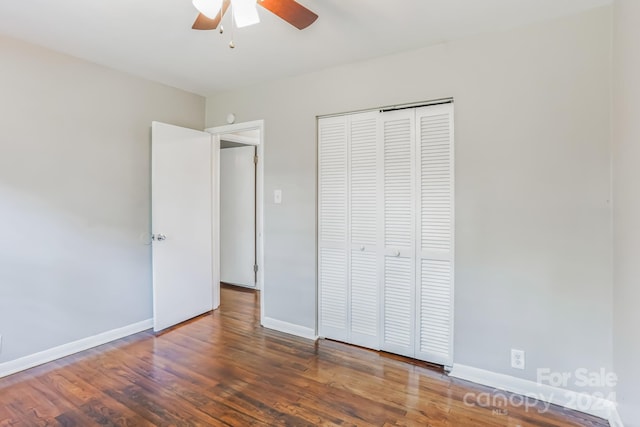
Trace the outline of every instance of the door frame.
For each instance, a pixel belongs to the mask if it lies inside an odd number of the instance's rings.
[[[264,145],[265,141],[264,126],[264,120],[253,121],[206,128],[205,132],[212,134],[213,179],[213,217],[214,283],[214,310],[220,306],[220,173],[220,143],[221,135],[245,131],[258,130],[260,135],[257,142],[248,140],[241,142],[247,145],[255,145],[257,149],[258,160],[256,168],[256,242],[258,271],[256,287],[260,292],[260,322],[263,323],[265,311],[265,295],[267,288],[264,282],[264,161]]]

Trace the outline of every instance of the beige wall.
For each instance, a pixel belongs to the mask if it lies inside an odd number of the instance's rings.
[[[451,96],[455,97],[456,143],[456,277],[455,362],[535,380],[537,367],[565,372],[579,368],[612,369],[612,296],[610,170],[609,157],[610,131],[611,11],[608,7],[514,31],[465,39],[400,54],[347,65],[220,94],[207,99],[207,126],[222,125],[228,112],[236,113],[239,122],[265,118],[265,188],[266,194],[265,255],[266,316],[312,329],[316,323],[316,116],[326,114]],[[527,370],[519,371],[509,368],[509,352],[512,347],[527,351]],[[283,204],[272,204],[273,189],[283,189]]]
[[[640,120],[640,50],[640,3],[636,0],[616,0],[614,10],[614,98],[613,111],[614,137],[613,142],[614,242],[614,368],[620,377],[617,393],[621,414],[627,427],[640,426],[640,334],[638,330],[640,323]]]
[[[0,333],[3,338],[0,363],[147,319],[152,318],[150,249],[144,238],[150,230],[150,123],[155,120],[202,129],[204,124],[204,98],[11,39],[0,37],[0,273]]]

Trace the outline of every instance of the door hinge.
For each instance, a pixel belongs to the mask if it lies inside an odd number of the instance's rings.
[[[258,164],[258,156],[256,155],[254,155],[254,164],[258,165],[256,164]]]
[[[253,269],[255,274],[256,273],[258,272],[258,265],[254,265]]]

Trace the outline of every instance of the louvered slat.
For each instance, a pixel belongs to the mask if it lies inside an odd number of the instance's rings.
[[[350,183],[350,239],[351,243],[350,312],[351,318],[350,343],[377,349],[379,345],[379,287],[377,258],[378,250],[378,178],[377,125],[378,113],[365,113],[352,116],[349,121]]]
[[[348,271],[347,191],[347,122],[345,118],[319,119],[319,154],[318,164],[319,186],[319,250],[318,254],[319,278],[319,331],[322,336],[345,341],[348,337]]]
[[[418,278],[418,306],[416,357],[451,367],[453,360],[452,350],[453,318],[453,212],[454,208],[453,189],[454,182],[453,163],[453,105],[444,105],[416,110],[419,159],[419,242],[420,254]]]
[[[422,116],[419,120],[419,134],[421,173],[421,245],[423,250],[446,251],[451,251],[452,220],[451,163],[450,118],[448,111],[441,114]]]
[[[415,202],[414,189],[415,174],[414,161],[414,112],[410,110],[382,113],[380,129],[383,157],[382,161],[383,175],[383,229],[385,250],[383,280],[383,325],[382,348],[388,351],[414,357],[414,321],[415,283],[413,262]]]
[[[346,254],[344,250],[332,248],[322,248],[320,251],[319,264],[320,297],[321,301],[320,312],[321,323],[323,331],[328,332],[327,337],[343,338],[331,332],[332,329],[342,331],[347,329],[347,306],[346,265]]]
[[[420,308],[420,323],[419,328],[420,334],[419,349],[421,353],[430,355],[431,361],[445,364],[450,357],[451,321],[450,321],[452,301],[451,288],[451,261],[421,260]]]
[[[353,244],[370,245],[375,245],[377,236],[377,152],[376,148],[377,136],[377,122],[375,116],[365,115],[370,118],[364,120],[353,118],[350,125],[350,146],[351,154],[350,158],[351,166],[350,180],[351,220],[351,240]]]
[[[380,344],[377,343],[378,331],[378,314],[379,310],[378,291],[378,282],[377,277],[378,273],[376,253],[357,250],[353,250],[351,260],[351,329],[352,343],[375,348]]]
[[[413,181],[412,155],[412,120],[404,115],[396,119],[384,120],[382,132],[384,159],[384,243],[386,248],[412,247],[412,241]]]
[[[319,196],[320,212],[320,240],[326,242],[346,242],[347,232],[347,207],[346,203],[347,191],[346,126],[345,120],[324,122],[320,122],[319,149],[319,172],[320,192]]]
[[[384,292],[383,349],[405,355],[413,356],[412,345],[413,340],[412,321],[413,312],[411,308],[414,300],[412,285],[412,271],[411,260],[407,258],[385,257]]]

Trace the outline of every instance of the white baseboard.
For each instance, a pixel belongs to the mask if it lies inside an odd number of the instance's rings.
[[[267,317],[264,317],[261,322],[264,327],[308,339],[315,340],[319,339],[314,329],[305,327],[287,322]]]
[[[545,402],[592,415],[609,421],[612,427],[623,427],[615,402],[602,398],[583,393],[577,392],[511,376],[492,372],[464,365],[455,364],[449,375],[453,377],[469,381],[489,387],[532,398]]]
[[[153,327],[153,319],[146,320],[108,331],[69,343],[3,363],[0,363],[0,378],[25,370],[92,348],[133,334],[147,330]]]

